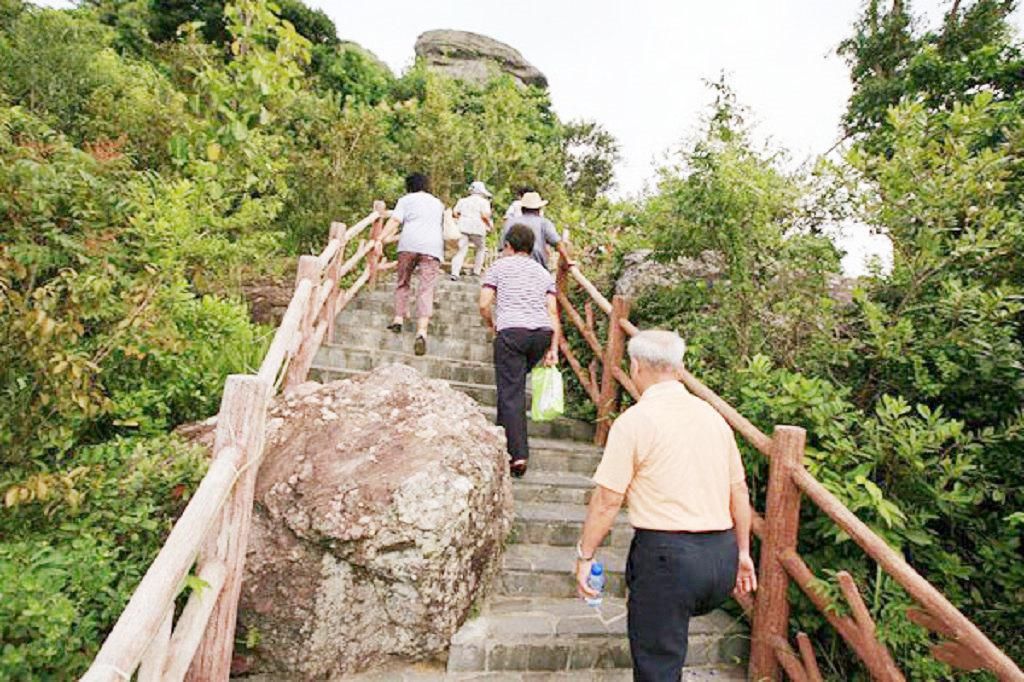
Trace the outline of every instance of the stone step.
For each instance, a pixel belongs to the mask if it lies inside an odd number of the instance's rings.
[[[607,598],[598,610],[577,599],[495,599],[481,616],[466,623],[454,636],[448,660],[448,673],[475,671],[584,671],[631,668],[631,660],[626,632],[626,606],[623,600]],[[747,646],[745,631],[721,610],[691,620],[686,666],[690,668],[715,668],[725,672],[734,661],[745,658]],[[743,679],[733,667],[727,675],[710,679]]]
[[[465,383],[479,383],[494,386],[495,376],[493,365],[488,362],[458,359],[450,359],[431,354],[417,356],[411,352],[381,348],[344,346],[337,344],[326,344],[321,346],[314,358],[314,365],[330,369],[367,371],[385,364],[402,364],[412,367],[427,377]],[[428,345],[428,350],[437,351],[441,349]]]
[[[482,406],[494,408],[497,398],[495,385],[489,384],[480,384],[440,379],[447,382],[452,389],[462,392],[468,395]],[[310,378],[323,383],[330,381],[356,377],[368,373],[364,370],[346,369],[339,369],[332,367],[325,367],[314,364],[310,370]],[[528,403],[531,395],[527,392]]]
[[[439,282],[439,286],[435,287],[434,304],[435,308],[444,307],[457,308],[461,307],[470,308],[475,310],[479,300],[480,287],[479,283],[472,284],[461,282],[457,284],[448,282],[444,283]],[[392,305],[394,300],[394,285],[381,285],[374,291],[361,292],[360,296],[364,296],[369,299],[382,301]],[[410,296],[410,300],[414,300],[417,291],[418,283],[414,282]]]
[[[535,598],[572,598],[577,596],[576,584],[571,572],[575,563],[576,553],[574,546],[555,546],[539,544],[512,544],[507,547],[503,560],[503,568],[496,581],[496,593],[508,597]],[[611,597],[625,597],[625,584],[624,575],[627,549],[614,547],[603,547],[598,554],[598,560],[604,564],[607,577],[606,594]]]
[[[516,502],[538,502],[575,504],[584,505],[588,503],[594,484],[585,474],[546,470],[538,466],[538,450],[531,447],[531,466],[523,479],[513,482],[513,494]]]
[[[578,504],[535,502],[517,504],[512,533],[513,542],[521,544],[535,544],[574,547],[579,538],[586,513],[586,507]],[[628,548],[633,532],[625,512],[620,512],[604,544],[617,548]]]
[[[394,320],[390,310],[347,309],[336,317],[335,341],[352,337],[358,332],[377,332],[374,337],[360,337],[356,334],[355,338],[371,338],[378,339],[385,335],[398,336],[386,328]],[[431,338],[444,339],[460,339],[467,342],[490,346],[492,342],[489,332],[483,324],[481,318],[477,317],[467,324],[453,324],[439,321],[436,317],[432,319],[428,328],[428,333]],[[412,335],[416,330],[415,320],[406,318],[403,328],[403,334]],[[377,347],[379,343],[354,343],[366,347]]]
[[[528,421],[528,433],[532,442],[534,438],[566,441],[571,444],[592,444],[594,436],[594,426],[590,423],[574,419],[561,417],[550,421],[540,422]],[[496,417],[496,408],[489,406],[481,406],[481,410],[493,424]]]
[[[387,330],[382,325],[370,327],[359,326],[337,331],[332,343],[344,347],[395,351],[412,354],[414,349],[415,335],[413,331],[396,334]],[[433,335],[428,332],[427,347],[428,354],[443,360],[466,361],[493,363],[493,347],[492,343],[458,335]]]
[[[462,325],[469,327],[479,326],[483,324],[476,305],[435,304],[434,310],[431,318],[432,322]],[[394,313],[393,301],[376,294],[371,296],[358,296],[345,307],[339,314],[339,318],[344,321],[345,316],[353,311],[367,311],[373,313],[377,313],[391,317]],[[416,313],[414,301],[409,312],[410,317],[415,317]]]
[[[364,673],[345,675],[341,679],[347,682],[632,682],[633,677],[631,669],[614,669],[547,672],[512,671],[490,672],[483,671],[454,673],[447,673],[428,662],[387,667],[387,669]],[[696,666],[684,668],[680,682],[746,682],[746,673],[742,668],[734,666]],[[253,682],[306,682],[298,677],[257,675],[243,678],[231,678]]]
[[[601,452],[588,450],[573,451],[560,449],[556,450],[541,449],[537,450],[530,446],[529,473],[538,472],[575,474],[589,477],[593,475],[601,459]]]

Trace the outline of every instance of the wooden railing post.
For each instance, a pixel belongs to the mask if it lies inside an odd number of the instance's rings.
[[[311,339],[317,311],[317,298],[319,290],[320,269],[319,258],[309,255],[300,256],[296,278],[296,288],[305,279],[310,280],[313,293],[304,311],[298,332],[300,341],[297,350],[291,359],[285,376],[284,389],[289,389],[305,381],[316,348],[312,348]]]
[[[385,219],[383,216],[386,210],[386,207],[383,201],[374,201],[374,209],[380,215],[373,223],[371,230],[371,241],[379,241],[385,225]],[[369,282],[372,291],[376,286],[379,262],[379,258],[374,248],[367,255],[367,260],[370,277]]]
[[[222,562],[226,571],[225,580],[205,630],[205,634],[193,661],[187,679],[193,682],[229,679],[232,658],[238,605],[250,528],[256,477],[263,449],[266,414],[271,388],[267,383],[254,376],[246,375],[231,375],[227,380],[219,414],[213,451],[219,453],[230,447],[242,452],[241,464],[233,492],[224,505],[219,526],[215,526],[201,549],[198,568],[200,574],[208,562]]]
[[[798,536],[801,493],[792,479],[792,469],[802,467],[806,435],[805,429],[791,426],[777,426],[773,433],[765,515],[765,530],[760,550],[758,573],[758,589],[754,610],[749,675],[750,680],[781,680],[781,672],[773,644],[777,637],[787,641],[790,609],[787,595],[789,578],[779,556],[787,550],[795,551]]]
[[[613,414],[618,411],[619,384],[615,374],[615,368],[620,368],[625,351],[626,335],[619,321],[628,318],[630,303],[628,299],[617,294],[613,297],[608,328],[608,336],[603,361],[602,379],[597,408],[597,422],[595,436],[595,443],[602,446],[605,444],[611,425]]]
[[[332,222],[330,227],[328,243],[336,238],[340,243],[338,253],[327,272],[325,277],[334,282],[326,306],[326,318],[328,322],[327,335],[327,343],[333,343],[335,332],[334,320],[337,314],[337,304],[340,297],[340,292],[338,279],[341,268],[345,260],[344,256],[347,244],[346,237],[347,229],[345,223]]]
[[[568,296],[568,270],[564,263],[559,262],[555,279],[557,293],[564,294],[567,299]],[[557,308],[560,322],[563,332],[563,337],[566,337],[564,332],[566,321],[563,307],[560,303]]]

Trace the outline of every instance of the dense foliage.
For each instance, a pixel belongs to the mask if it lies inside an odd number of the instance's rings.
[[[166,432],[179,424],[215,413],[226,374],[251,370],[261,357],[270,332],[251,323],[240,293],[248,278],[277,274],[300,253],[321,248],[331,220],[357,220],[368,213],[375,198],[395,202],[407,172],[426,170],[445,201],[454,201],[474,178],[495,188],[499,210],[510,200],[510,186],[531,183],[553,200],[551,214],[572,212],[565,176],[564,131],[543,90],[518,88],[508,76],[479,87],[452,81],[415,66],[399,77],[359,46],[341,41],[327,16],[294,0],[276,6],[257,0],[203,2],[94,0],[68,11],[40,9],[16,0],[0,0],[0,255],[0,656],[0,679],[72,679],[83,671],[198,480],[205,464]],[[606,174],[589,194],[607,188]]]
[[[1024,616],[1024,572],[1020,563],[1024,510],[1024,473],[1018,456],[1024,446],[1024,276],[1021,263],[1024,232],[1019,199],[1024,101],[1019,79],[1019,45],[1004,20],[1013,3],[957,3],[939,31],[914,35],[906,2],[885,13],[872,1],[844,50],[852,61],[855,85],[847,119],[852,141],[841,163],[823,163],[810,176],[787,175],[776,153],[757,150],[746,135],[742,112],[720,83],[704,131],[662,173],[658,188],[632,218],[634,226],[618,251],[647,245],[665,262],[711,250],[723,254],[724,274],[710,282],[699,279],[645,292],[633,305],[638,325],[677,328],[689,339],[689,366],[763,429],[785,422],[808,428],[808,468],[1018,661],[1024,658],[1018,626]],[[929,634],[905,619],[910,598],[826,518],[805,506],[799,548],[828,591],[838,595],[833,572],[844,569],[854,574],[879,625],[880,634],[911,679],[947,679],[951,672],[928,655]],[[888,236],[894,248],[893,269],[859,279],[848,296],[841,295],[837,253],[823,236],[822,220],[848,216]],[[859,679],[864,676],[845,645],[796,589],[794,627],[812,633],[832,679]],[[751,450],[746,456],[758,504],[763,504],[765,462]]]
[[[415,65],[399,76],[358,45],[340,40],[330,18],[293,0],[273,6],[259,0],[90,0],[74,10],[56,11],[0,0],[0,395],[0,679],[69,679],[82,672],[204,470],[203,459],[166,433],[178,424],[213,414],[226,374],[249,370],[262,355],[268,331],[250,323],[240,286],[255,275],[279,275],[296,254],[321,248],[330,220],[358,220],[380,197],[393,204],[409,171],[426,171],[442,199],[453,202],[473,179],[486,181],[502,211],[516,186],[531,185],[553,201],[547,209],[605,290],[610,287],[627,251],[645,246],[663,264],[716,251],[725,269],[719,276],[648,290],[632,304],[636,324],[677,328],[687,337],[690,368],[765,429],[787,422],[807,427],[809,469],[1017,659],[1024,659],[1018,625],[1024,617],[1022,451],[1024,447],[1024,223],[1019,198],[1024,172],[1024,94],[1020,90],[1021,46],[1005,21],[1015,3],[995,0],[956,2],[938,30],[920,30],[907,2],[871,2],[841,50],[850,62],[854,86],[845,122],[850,138],[843,157],[804,174],[787,171],[783,153],[754,145],[742,110],[723,82],[712,84],[715,102],[701,130],[661,171],[657,189],[634,203],[607,199],[619,147],[599,124],[558,121],[545,90],[518,87],[507,75],[480,86],[454,81]],[[950,670],[926,657],[927,634],[903,616],[910,600],[821,515],[805,508],[800,548],[828,591],[833,570],[849,569],[863,589],[882,635],[913,679],[944,679]],[[839,253],[825,234],[836,216],[859,221],[887,235],[894,247],[893,268],[861,279],[844,294],[839,278]],[[796,590],[794,627],[811,632],[831,679],[858,679],[862,674],[844,646]],[[765,462],[747,451],[757,505],[763,505]],[[587,364],[585,343],[571,340]]]

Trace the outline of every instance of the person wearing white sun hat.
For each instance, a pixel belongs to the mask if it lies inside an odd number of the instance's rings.
[[[541,214],[541,209],[548,204],[537,192],[526,192],[521,199],[522,216],[507,219],[504,226],[500,243],[500,248],[504,249],[509,230],[516,224],[521,224],[528,227],[533,231],[535,239],[532,254],[532,258],[547,269],[547,249],[548,245],[556,247],[563,263],[571,265],[571,260],[563,244],[553,223]]]
[[[472,272],[476,277],[482,273],[486,252],[484,246],[484,240],[487,233],[493,226],[490,199],[492,195],[482,181],[476,180],[469,187],[470,194],[457,202],[453,210],[453,217],[457,220],[460,233],[459,248],[452,260],[450,280],[458,281],[471,244],[475,250],[475,260]]]

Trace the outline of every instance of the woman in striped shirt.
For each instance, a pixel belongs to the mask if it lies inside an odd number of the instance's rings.
[[[497,391],[497,424],[505,428],[511,473],[519,478],[526,472],[528,455],[525,385],[527,375],[539,361],[551,367],[558,363],[558,341],[561,331],[557,310],[555,282],[551,274],[532,257],[535,236],[533,230],[523,224],[515,224],[508,230],[503,257],[493,264],[484,274],[479,301],[480,312],[486,324],[495,332],[494,351]]]

